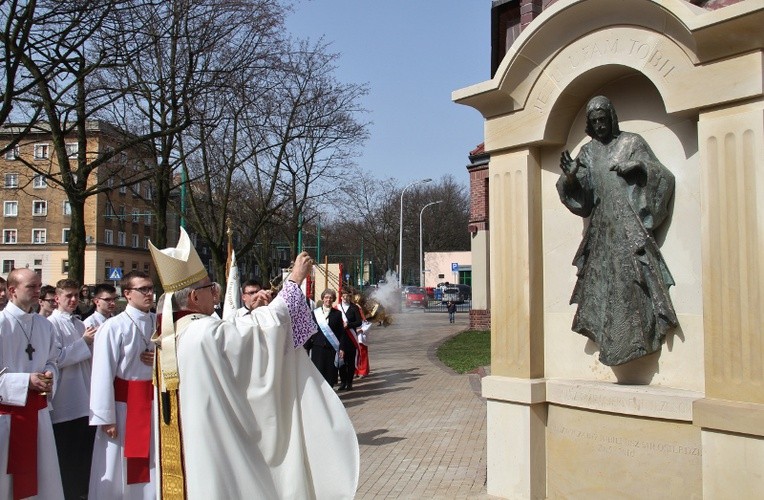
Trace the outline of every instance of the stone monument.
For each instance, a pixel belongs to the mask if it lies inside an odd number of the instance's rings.
[[[487,191],[491,334],[491,375],[483,379],[483,394],[487,400],[487,491],[505,498],[742,498],[764,498],[764,342],[761,333],[764,317],[764,110],[764,0],[747,0],[713,10],[680,0],[559,0],[544,3],[544,9],[513,41],[490,80],[453,92],[454,101],[476,108],[485,119],[484,147],[488,160]],[[585,133],[591,98],[605,95],[619,114],[610,124],[650,167],[633,171],[628,161],[609,162],[588,159],[603,143]],[[585,307],[590,285],[595,303],[600,296],[596,286],[615,287],[619,293],[601,295],[640,303],[642,310],[625,308],[627,331],[636,324],[649,326],[635,348],[610,345],[608,329],[591,322]],[[585,222],[570,209],[596,204],[597,196],[576,198],[565,183],[583,181],[584,170],[599,170],[616,186],[619,202],[600,200]],[[609,260],[594,231],[620,230],[607,237],[618,253]],[[592,271],[591,258],[605,262],[606,275],[588,276],[575,270]],[[628,292],[622,275],[637,279],[641,292]],[[620,333],[615,311],[604,312]],[[571,324],[592,340],[571,334]],[[595,277],[606,285],[589,283]]]

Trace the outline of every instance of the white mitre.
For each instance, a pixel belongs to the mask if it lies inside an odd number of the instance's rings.
[[[207,276],[207,272],[186,231],[181,226],[180,236],[177,247],[159,250],[149,241],[149,248],[163,288],[165,292],[162,314],[161,334],[158,339],[155,333],[153,340],[161,345],[161,354],[162,388],[172,390],[177,389],[179,380],[176,356],[176,337],[173,319],[172,300],[173,293],[183,289],[201,280]]]

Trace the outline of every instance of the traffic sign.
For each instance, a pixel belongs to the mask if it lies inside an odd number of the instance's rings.
[[[459,264],[457,263],[451,263],[451,268],[452,272],[458,272],[459,270]]]
[[[111,269],[111,271],[108,277],[109,280],[118,281],[116,280],[121,280],[123,276],[122,271],[120,267],[116,267]]]

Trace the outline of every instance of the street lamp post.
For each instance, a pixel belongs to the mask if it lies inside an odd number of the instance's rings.
[[[431,177],[413,182],[408,185],[402,190],[400,204],[400,228],[399,251],[399,257],[398,280],[399,287],[403,286],[402,285],[402,277],[403,241],[403,197],[405,192],[408,188],[418,184],[431,182],[432,181]]]
[[[422,218],[424,210],[428,207],[433,205],[438,204],[443,202],[443,200],[438,200],[427,204],[420,210],[419,225],[419,265],[420,263],[419,270],[420,281],[419,286],[422,287],[424,286],[424,277],[423,254],[423,229]]]

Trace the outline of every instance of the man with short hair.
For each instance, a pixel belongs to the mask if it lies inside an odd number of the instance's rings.
[[[90,401],[90,424],[99,427],[95,439],[89,489],[89,498],[106,500],[115,498],[150,499],[155,498],[152,426],[152,408],[153,390],[152,381],[154,349],[151,339],[157,321],[152,311],[154,291],[152,279],[145,273],[135,270],[124,275],[120,285],[128,304],[125,311],[105,322],[99,329],[93,349],[93,366]]]
[[[251,313],[252,310],[268,303],[264,302],[261,294],[257,294],[262,290],[262,285],[256,280],[251,279],[244,282],[241,287],[242,289],[241,298],[243,306],[237,310],[236,316],[239,317],[244,316]]]
[[[8,302],[7,286],[7,282],[5,278],[0,277],[0,310],[3,310],[6,306]]]
[[[93,443],[95,432],[88,422],[92,348],[96,327],[86,327],[75,314],[79,303],[80,283],[71,279],[62,279],[56,283],[56,299],[59,307],[47,318],[55,328],[56,340],[59,351],[57,362],[60,372],[57,392],[51,400],[52,408],[51,415],[65,497],[69,499],[87,498]]]
[[[116,307],[116,288],[112,285],[108,283],[101,283],[96,286],[94,292],[94,297],[95,311],[83,321],[86,326],[100,327],[106,320],[112,316]]]
[[[49,285],[41,286],[39,302],[39,309],[38,313],[44,317],[49,317],[57,308],[58,304],[56,298],[56,287]]]
[[[58,353],[53,326],[44,318],[32,311],[33,306],[37,304],[41,284],[39,276],[31,269],[22,268],[11,271],[8,277],[8,293],[11,301],[0,314],[0,499],[16,499],[37,496],[42,499],[64,499],[55,443],[46,395],[55,392],[58,382],[58,370],[56,363]]]

